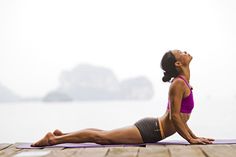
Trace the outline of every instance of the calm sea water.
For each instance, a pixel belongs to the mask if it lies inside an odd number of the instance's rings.
[[[10,143],[19,142],[32,142],[42,137],[46,133],[55,129],[60,129],[64,132],[68,132],[92,127],[95,128],[106,129],[108,130],[122,127],[130,125],[144,117],[158,117],[165,113],[166,106],[163,102],[151,101],[109,101],[105,102],[81,102],[59,103],[25,102],[27,103],[10,103],[0,104],[0,143],[6,142]],[[220,102],[210,102],[211,105],[200,105],[195,108],[189,121],[188,124],[195,134],[201,136],[205,136],[215,138],[236,138],[236,127],[235,122],[236,118],[235,114],[236,110],[233,104],[229,105],[225,104],[221,105],[214,105]],[[166,139],[183,139],[177,134],[176,134]],[[213,104],[215,108],[212,108]]]

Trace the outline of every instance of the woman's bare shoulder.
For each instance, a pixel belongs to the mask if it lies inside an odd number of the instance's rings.
[[[169,91],[170,90],[171,91],[180,90],[183,89],[181,90],[185,89],[183,88],[185,84],[185,83],[182,79],[178,78],[175,78],[171,83]]]

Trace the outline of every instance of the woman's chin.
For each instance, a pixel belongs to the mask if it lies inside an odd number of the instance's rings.
[[[190,62],[193,58],[192,55],[191,57],[190,55]]]

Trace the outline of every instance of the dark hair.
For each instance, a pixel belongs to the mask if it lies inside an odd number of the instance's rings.
[[[161,61],[161,67],[164,71],[164,75],[162,79],[164,83],[165,82],[170,81],[172,77],[176,77],[180,74],[179,73],[175,66],[176,59],[172,52],[170,51],[169,51],[165,53]]]

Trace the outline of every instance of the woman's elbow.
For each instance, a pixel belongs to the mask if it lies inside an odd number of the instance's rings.
[[[173,114],[172,114],[170,118],[172,119],[170,120],[174,122],[179,121],[180,117],[180,114],[176,113],[175,113]]]

